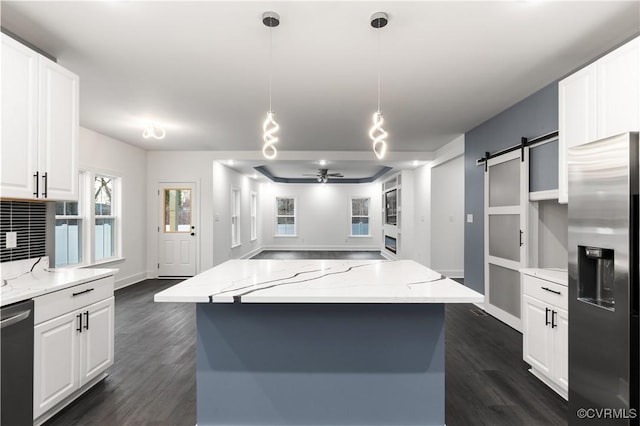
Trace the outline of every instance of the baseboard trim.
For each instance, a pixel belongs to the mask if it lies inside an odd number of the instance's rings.
[[[138,283],[147,279],[147,275],[144,271],[140,273],[134,274],[117,280],[115,281],[114,290],[118,290],[129,286]]]
[[[259,247],[241,256],[240,259],[249,259],[259,253],[265,249],[263,247]]]

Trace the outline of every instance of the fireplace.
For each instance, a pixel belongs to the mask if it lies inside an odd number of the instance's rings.
[[[397,242],[396,238],[388,236],[385,236],[385,248],[389,251],[393,253],[397,253]]]

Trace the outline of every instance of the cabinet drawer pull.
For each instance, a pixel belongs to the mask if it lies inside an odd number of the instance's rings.
[[[94,290],[92,287],[91,289],[87,289],[83,291],[74,293],[72,295],[73,297],[84,294],[90,292]]]
[[[548,317],[548,315],[550,311],[550,309],[549,308],[545,308],[545,326],[550,324]]]
[[[48,184],[48,173],[46,172],[44,172],[42,177],[44,190],[42,194],[43,198],[47,198]]]
[[[84,313],[85,317],[85,323],[84,327],[86,331],[87,330],[89,329],[89,311],[87,311]]]
[[[33,192],[33,195],[36,197],[34,198],[38,198],[39,192],[39,173],[37,170],[33,175],[33,176],[35,180],[35,192]]]
[[[542,289],[555,294],[560,295],[561,295],[561,292],[560,291],[556,291],[546,287],[541,287]]]
[[[552,311],[551,327],[554,328],[555,328],[557,327],[557,323],[555,323],[555,317],[557,313],[556,311]]]
[[[82,314],[79,314],[75,316],[78,318],[78,328],[75,330],[81,333],[82,331]]]

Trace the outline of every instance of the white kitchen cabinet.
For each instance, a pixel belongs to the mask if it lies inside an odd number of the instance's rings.
[[[78,187],[78,131],[79,81],[78,76],[2,33],[2,104],[3,118],[1,146],[2,150],[0,190],[3,198],[77,200]]]
[[[624,132],[640,130],[640,36],[606,55],[559,82],[559,202],[567,203],[568,176],[567,171],[567,150],[571,147]]]
[[[114,363],[114,313],[113,276],[81,284],[35,298],[35,315],[34,352],[34,424],[41,424],[100,380],[105,377],[104,372]]]
[[[86,384],[99,375],[114,362],[114,297],[90,306],[83,313],[83,329],[82,338],[80,344],[80,386]]]
[[[593,64],[586,67],[563,80],[559,84],[559,202],[567,203],[568,176],[567,171],[567,152],[568,148],[596,139],[596,123],[595,119],[596,113],[597,67]]]
[[[38,169],[37,135],[38,107],[38,73],[39,55],[6,35],[2,34],[1,67],[1,104],[2,110],[1,147],[0,190],[2,197],[29,198],[35,198],[35,173]]]
[[[34,418],[38,417],[74,392],[78,388],[80,368],[78,360],[80,336],[77,331],[78,320],[75,312],[52,319],[34,327]]]
[[[560,280],[562,284],[547,280],[554,276],[544,275],[545,270],[525,269],[522,274],[523,291],[522,302],[523,336],[523,358],[531,367],[530,372],[563,397],[568,399],[568,291],[566,285],[566,279]],[[558,274],[554,270],[551,275]]]

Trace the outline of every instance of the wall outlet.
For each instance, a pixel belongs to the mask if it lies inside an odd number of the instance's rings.
[[[473,223],[473,214],[467,214],[467,223]]]
[[[6,247],[7,249],[16,248],[17,246],[17,232],[7,232],[6,235]]]
[[[214,219],[217,222],[221,221],[220,220],[220,216],[219,214],[215,214]]]

